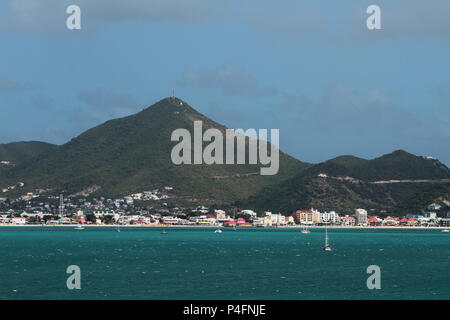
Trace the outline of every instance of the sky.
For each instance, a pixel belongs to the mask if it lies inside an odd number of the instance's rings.
[[[35,140],[62,144],[86,130],[107,120],[135,113],[170,95],[173,87],[177,96],[205,115],[231,128],[280,129],[280,149],[300,160],[316,163],[341,155],[352,155],[369,159],[400,149],[419,155],[436,157],[450,167],[450,0],[340,0],[305,1],[293,0],[222,0],[5,0],[0,2],[0,143]],[[81,8],[81,30],[69,30],[66,26],[66,8],[73,3]],[[367,7],[373,4],[379,5],[381,12],[381,30],[367,30]]]

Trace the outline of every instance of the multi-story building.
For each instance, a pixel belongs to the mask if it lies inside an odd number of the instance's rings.
[[[222,222],[229,221],[231,219],[226,213],[224,210],[217,209],[215,210],[214,210],[216,217],[217,221]]]
[[[320,212],[319,215],[319,223],[320,223],[327,224],[325,223],[332,224],[337,224],[335,223],[339,222],[339,217],[337,213],[333,211],[329,211],[331,212]]]
[[[272,226],[286,225],[286,220],[284,215],[281,215],[280,213],[278,214],[272,214],[271,216],[271,220]]]
[[[294,216],[295,221],[300,224],[311,225],[319,222],[319,212],[316,210],[312,209],[310,210],[297,210]]]
[[[367,211],[363,209],[357,209],[355,210],[356,224],[360,225],[364,225],[367,224]]]

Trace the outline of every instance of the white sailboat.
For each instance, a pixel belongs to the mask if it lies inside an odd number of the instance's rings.
[[[120,225],[117,225],[116,232],[121,232],[120,227]]]
[[[324,251],[331,251],[332,249],[329,244],[329,240],[328,235],[327,226],[326,224],[326,229],[325,244],[323,248]]]
[[[303,228],[301,231],[302,234],[309,234],[310,232],[311,231],[307,228]]]
[[[221,229],[217,229],[213,232],[216,233],[222,233],[222,230]]]
[[[74,228],[77,230],[84,230],[84,227],[80,225],[79,224],[78,226]]]
[[[446,233],[450,232],[450,229],[443,229],[442,232],[446,232]]]

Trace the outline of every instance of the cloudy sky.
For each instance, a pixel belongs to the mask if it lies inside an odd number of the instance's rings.
[[[400,148],[419,155],[432,155],[450,166],[450,0],[396,0],[389,1],[344,0],[340,1],[194,0],[5,0],[0,2],[0,143],[25,140],[40,140],[61,144],[84,131],[109,119],[134,113],[169,95],[174,87],[177,96],[185,100],[200,112],[231,128],[280,128],[280,149],[301,160],[319,162],[346,153],[370,159]],[[82,13],[82,30],[66,29],[66,7],[72,4],[80,5]],[[366,26],[366,8],[372,4],[380,4],[382,30],[369,31]]]

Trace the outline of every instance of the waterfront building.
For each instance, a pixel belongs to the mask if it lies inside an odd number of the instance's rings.
[[[376,226],[381,224],[383,221],[383,220],[375,216],[373,217],[369,217],[367,220],[368,224],[372,226]]]
[[[264,225],[264,218],[260,217],[262,218],[258,218],[252,219],[254,220],[252,222],[253,226],[258,227],[263,227]]]
[[[272,226],[286,225],[286,220],[284,215],[281,215],[281,213],[276,214],[278,215],[272,214],[271,217],[271,222]]]
[[[235,227],[236,225],[235,221],[227,221],[223,223],[223,226],[226,227]]]
[[[235,222],[236,226],[242,226],[246,225],[246,222],[244,218],[237,218]]]
[[[272,222],[271,215],[269,216],[264,216],[263,219],[263,226],[266,227],[270,227],[272,226]]]
[[[354,218],[356,217],[352,217],[347,215],[346,216],[341,218],[340,221],[341,219],[341,224],[345,226],[355,226],[356,219]]]
[[[13,224],[17,224],[22,225],[26,224],[27,220],[27,218],[23,217],[13,217],[11,220]]]
[[[438,218],[437,221],[440,227],[441,226],[446,227],[450,227],[450,218]]]
[[[292,216],[287,216],[286,218],[285,216],[286,223],[289,225],[295,225],[294,217]]]
[[[294,217],[297,223],[307,225],[311,225],[319,222],[319,215],[320,213],[316,210],[313,209],[309,210],[297,210]]]
[[[432,219],[436,219],[437,217],[437,216],[436,212],[432,212],[428,211],[424,213],[424,217],[427,218]]]
[[[326,224],[335,224],[339,221],[339,217],[337,213],[333,211],[329,211],[331,212],[320,212],[318,213],[319,217],[319,223]]]
[[[365,210],[360,208],[355,210],[356,223],[359,225],[365,225],[368,223],[367,218],[368,220],[367,211]]]
[[[224,221],[229,220],[229,217],[227,216],[225,211],[224,210],[216,209],[215,208],[214,212],[217,220],[220,221]]]
[[[389,226],[395,226],[399,224],[399,220],[398,218],[394,218],[390,216],[386,217],[383,221],[383,224]]]

